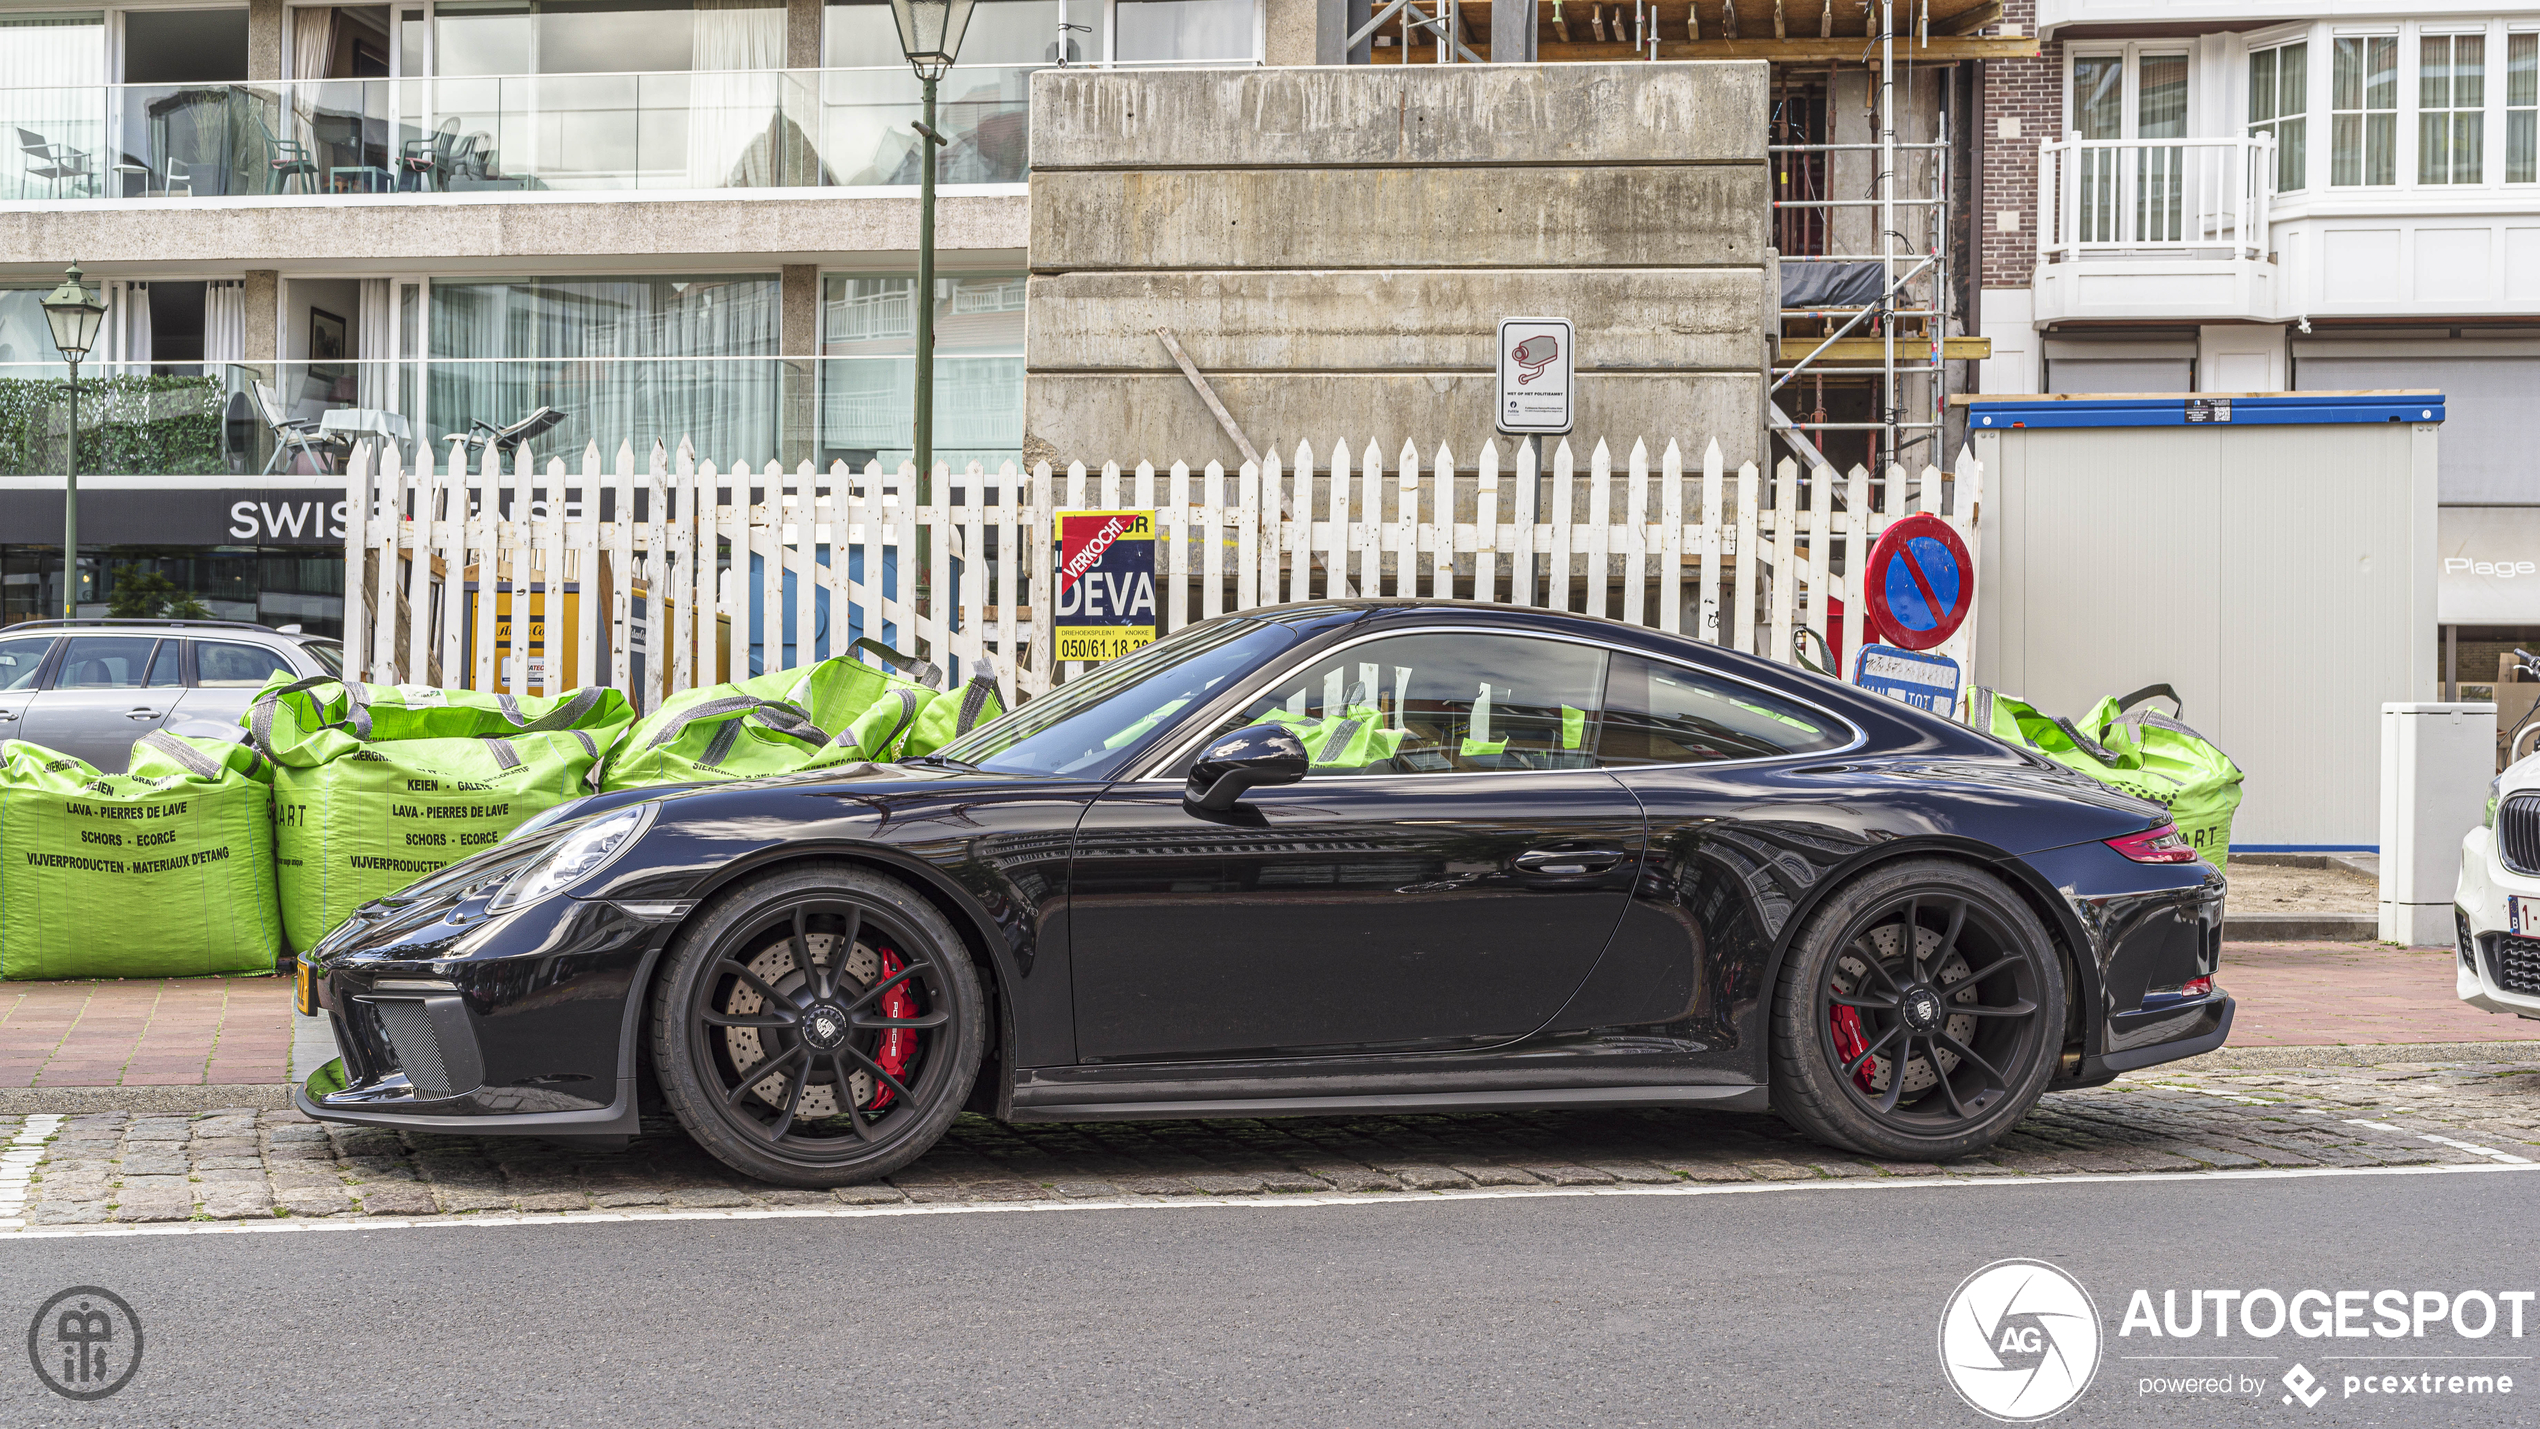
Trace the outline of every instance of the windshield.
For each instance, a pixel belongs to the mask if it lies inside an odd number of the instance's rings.
[[[1158,727],[1210,697],[1294,643],[1298,634],[1292,626],[1236,617],[1193,626],[1068,683],[940,750],[943,759],[1004,773],[1094,775],[1107,763],[1130,752]]]

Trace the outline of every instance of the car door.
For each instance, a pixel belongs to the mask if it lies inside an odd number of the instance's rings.
[[[120,773],[128,767],[131,744],[143,735],[159,728],[184,692],[179,663],[182,641],[145,634],[98,633],[66,635],[48,685],[21,721],[29,741],[85,761],[103,772]]]
[[[1646,825],[1630,793],[1592,759],[1606,653],[1596,645],[1451,629],[1370,637],[1306,661],[1261,690],[1207,738],[1269,720],[1299,733],[1314,763],[1302,783],[1251,790],[1229,814],[1207,814],[1184,805],[1183,781],[1198,740],[1156,777],[1115,783],[1087,809],[1071,862],[1070,940],[1082,1060],[1187,1060],[1429,1050],[1488,1045],[1521,1037],[1547,1022],[1586,977],[1626,909]]]
[[[59,641],[59,636],[31,635],[0,639],[0,739],[26,738],[25,719],[40,691],[40,678],[48,655]]]
[[[285,651],[241,640],[192,639],[193,675],[169,722],[238,724],[257,692],[275,672],[299,678]]]

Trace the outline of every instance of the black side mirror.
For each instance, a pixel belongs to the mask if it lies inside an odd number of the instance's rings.
[[[1229,811],[1252,787],[1296,783],[1305,777],[1311,760],[1300,738],[1282,726],[1265,723],[1245,728],[1216,741],[1204,750],[1192,768],[1185,794],[1186,804],[1211,813]]]

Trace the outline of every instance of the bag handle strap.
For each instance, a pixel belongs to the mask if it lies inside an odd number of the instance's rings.
[[[913,691],[903,688],[887,692],[884,698],[895,699],[899,705],[898,717],[889,730],[863,751],[868,759],[877,758],[880,751],[887,751],[913,723],[919,711],[919,701]],[[842,730],[834,742],[840,745],[855,746],[858,742],[853,737],[853,726]]]
[[[206,779],[218,779],[224,771],[224,765],[182,741],[162,731],[152,731],[142,737],[140,742],[169,757],[195,776]]]
[[[941,667],[932,662],[905,655],[876,640],[867,637],[857,639],[850,648],[854,652],[869,653],[888,667],[917,682],[939,690],[943,687],[944,673]]]
[[[997,686],[992,676],[976,675],[966,682],[956,721],[956,736],[968,734],[978,722],[989,700],[999,698]]]
[[[2142,688],[2119,698],[2116,705],[2121,712],[2148,699],[2164,697],[2170,700],[2174,707],[2174,717],[2183,718],[2183,702],[2171,684],[2157,683]]]
[[[645,744],[646,751],[667,744],[679,736],[691,723],[737,716],[745,718],[755,715],[770,729],[819,748],[828,742],[804,710],[794,704],[738,694],[699,702],[681,711]]]
[[[329,684],[342,686],[348,694],[348,716],[346,721],[335,721],[320,728],[333,727],[358,720],[354,731],[359,738],[368,740],[370,727],[367,695],[358,682],[347,681],[331,674],[308,677],[266,693],[257,699],[250,711],[250,733],[257,751],[266,758],[272,758],[271,731],[275,712],[281,697]]]
[[[2105,765],[2117,768],[2121,762],[2118,757],[2097,741],[2079,730],[2070,718],[2058,716],[2052,719],[2053,724],[2072,740],[2078,749]]]
[[[585,687],[573,693],[567,702],[534,721],[524,721],[516,704],[508,695],[503,697],[505,711],[520,727],[518,733],[536,733],[571,729],[603,699],[605,692],[601,687]]]

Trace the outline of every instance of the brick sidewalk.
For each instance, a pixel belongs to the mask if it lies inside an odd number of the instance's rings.
[[[204,978],[194,979],[0,984],[0,1088],[286,1083],[293,1031],[288,980],[279,978]],[[2449,950],[2326,943],[2237,943],[2225,945],[2221,982],[2240,1002],[2231,1045],[2250,1047],[2540,1040],[2540,1023],[2479,1012],[2456,1001]]]
[[[0,1088],[274,1084],[287,1082],[293,1030],[288,979],[267,977],[0,983]]]

